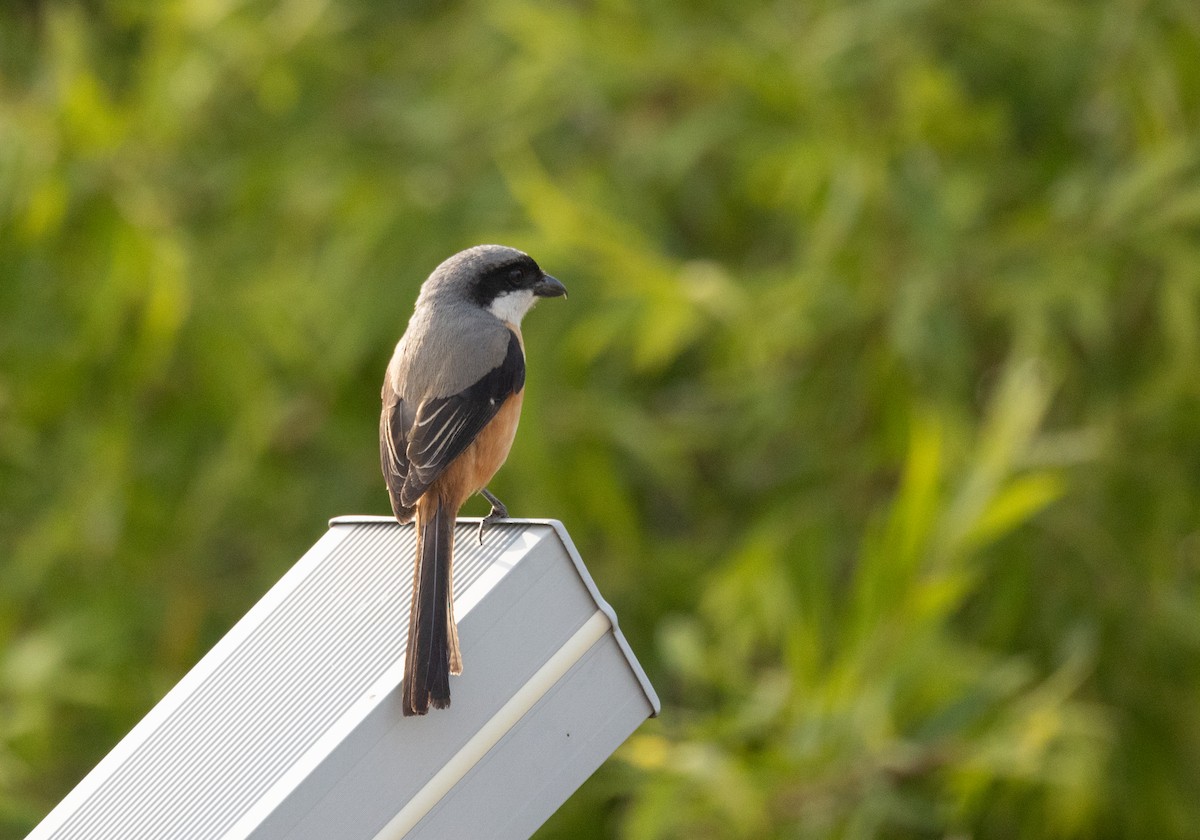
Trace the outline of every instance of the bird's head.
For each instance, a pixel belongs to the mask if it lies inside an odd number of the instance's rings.
[[[422,296],[446,296],[469,300],[502,320],[517,325],[539,298],[565,296],[567,291],[560,281],[544,272],[530,256],[519,250],[499,245],[479,245],[457,253],[437,267],[423,286]]]

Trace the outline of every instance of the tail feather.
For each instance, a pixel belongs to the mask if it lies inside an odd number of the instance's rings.
[[[451,622],[450,581],[452,562],[454,514],[437,500],[431,505],[419,505],[417,513],[417,542],[413,597],[410,613],[407,653],[402,691],[402,710],[404,715],[424,715],[430,707],[445,708],[450,704],[449,677],[451,669],[449,620]]]

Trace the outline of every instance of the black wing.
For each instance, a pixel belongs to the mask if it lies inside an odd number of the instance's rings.
[[[425,401],[417,408],[416,415],[405,426],[403,439],[406,445],[402,458],[405,462],[403,483],[400,489],[399,503],[408,510],[455,458],[463,452],[498,411],[506,399],[523,388],[525,379],[525,360],[518,337],[510,331],[508,349],[504,360],[475,383],[457,394]],[[393,430],[393,439],[398,445],[399,441]]]

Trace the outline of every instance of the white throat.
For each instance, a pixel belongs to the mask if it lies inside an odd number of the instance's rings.
[[[489,306],[489,311],[498,318],[514,325],[519,326],[523,317],[534,305],[536,298],[532,291],[526,290],[516,290],[498,295]]]

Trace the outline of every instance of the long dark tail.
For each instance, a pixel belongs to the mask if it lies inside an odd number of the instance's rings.
[[[423,504],[418,507],[416,526],[417,530],[416,564],[409,628],[407,653],[403,683],[402,710],[405,716],[426,714],[430,707],[445,708],[450,705],[449,675],[450,671],[449,633],[452,559],[455,515],[439,500],[433,500],[432,504]]]

